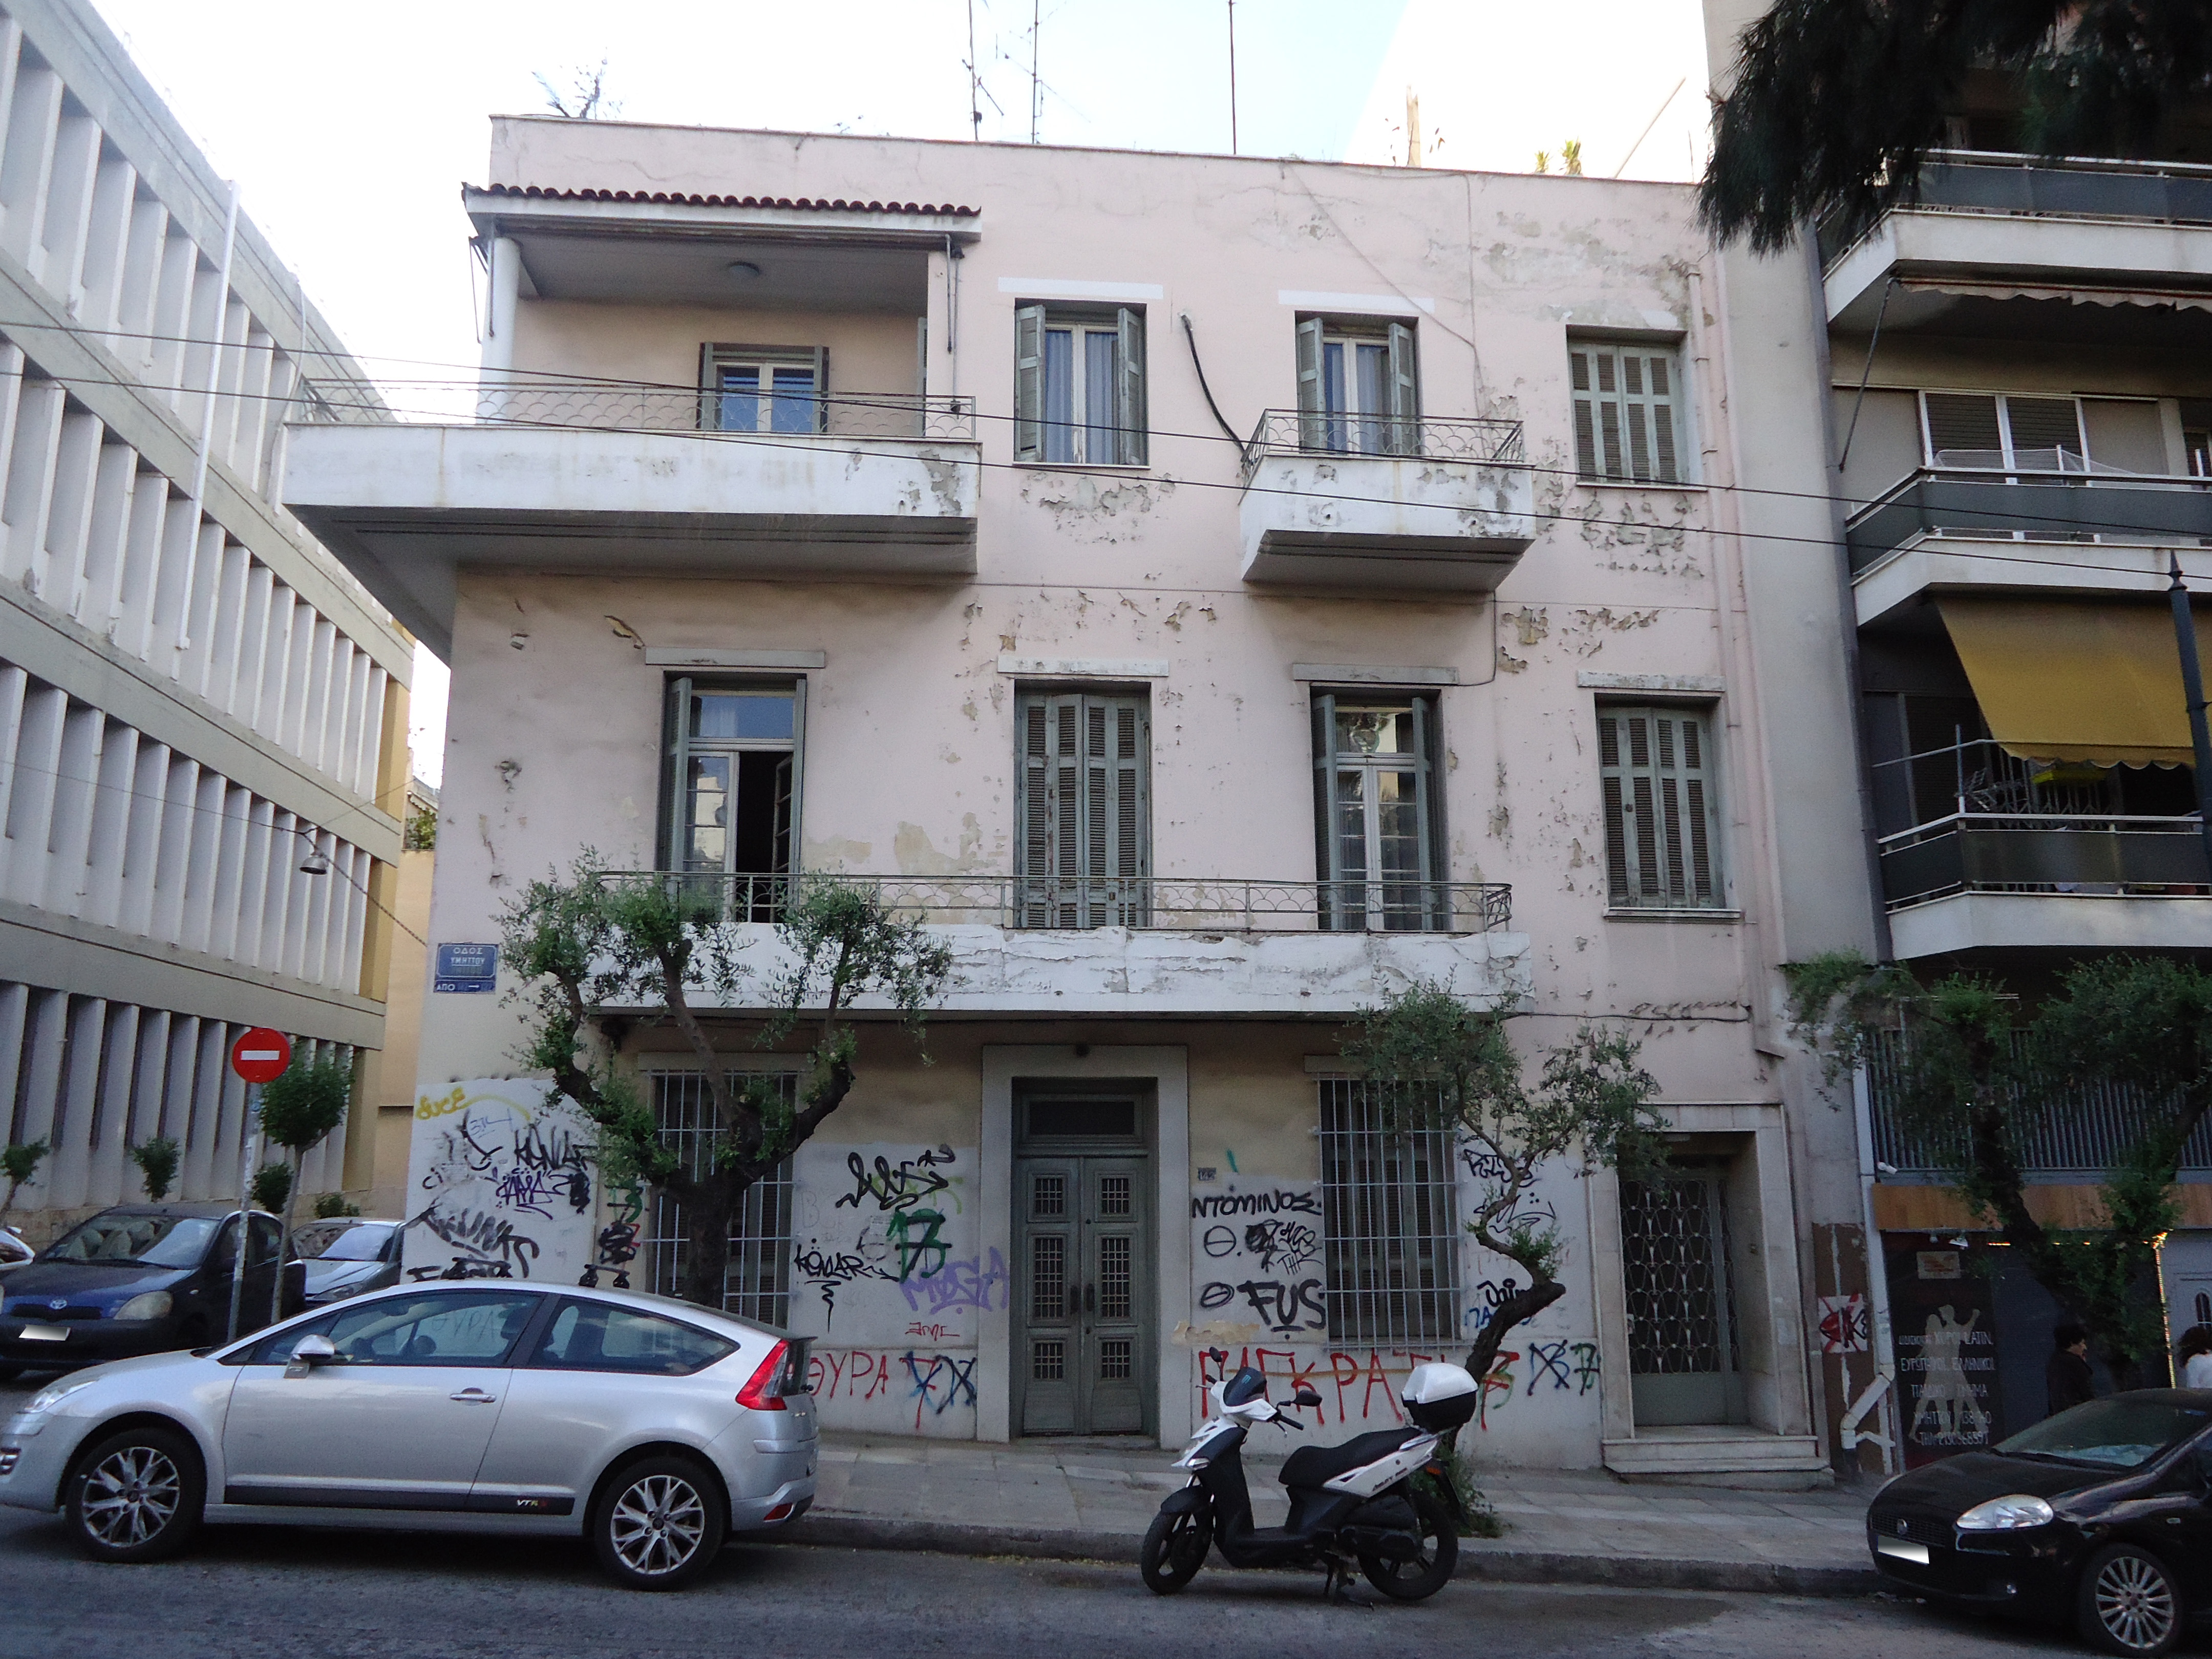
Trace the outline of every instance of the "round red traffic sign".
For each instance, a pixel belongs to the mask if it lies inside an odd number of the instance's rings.
[[[233,1045],[229,1059],[233,1071],[246,1082],[258,1085],[270,1082],[284,1073],[291,1059],[291,1043],[283,1034],[267,1028],[253,1028],[242,1034]]]

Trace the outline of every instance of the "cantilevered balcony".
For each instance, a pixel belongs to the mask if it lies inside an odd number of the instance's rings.
[[[923,922],[954,953],[955,975],[941,1012],[959,1014],[1176,1016],[1250,1013],[1340,1018],[1420,978],[1444,978],[1479,1006],[1512,1009],[1531,986],[1528,937],[1510,931],[1510,889],[1500,884],[1436,882],[1370,884],[1184,878],[900,877],[866,875],[743,876],[622,872],[606,881],[656,884],[738,932],[750,975],[727,1006],[761,1005],[784,960],[774,924],[799,886],[823,883],[866,890],[895,915]]]
[[[1486,592],[1494,589],[1533,542],[1535,528],[1531,476],[1526,465],[1521,424],[1508,420],[1422,417],[1410,420],[1274,409],[1265,412],[1247,450],[1246,483],[1239,512],[1245,581],[1365,592],[1389,590]]]
[[[690,386],[513,375],[468,393],[477,418],[451,424],[398,424],[327,386],[311,406],[313,418],[290,426],[283,500],[400,620],[442,655],[448,653],[458,573],[470,568],[830,577],[964,575],[974,573],[980,456],[969,400],[890,393],[790,398],[732,430],[717,394]],[[451,388],[422,388],[425,401]]]

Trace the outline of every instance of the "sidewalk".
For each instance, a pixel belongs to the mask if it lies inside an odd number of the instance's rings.
[[[1507,1528],[1500,1540],[1462,1539],[1459,1574],[1496,1580],[1820,1595],[1857,1595],[1877,1588],[1864,1543],[1863,1515],[1869,1492],[1779,1492],[1625,1484],[1603,1473],[1486,1469],[1478,1479]],[[816,1506],[789,1535],[791,1541],[967,1554],[1134,1561],[1138,1545],[1164,1494],[1184,1483],[1170,1466],[1176,1453],[1110,1439],[1033,1440],[1006,1445],[829,1434],[823,1439]],[[1280,1525],[1285,1508],[1277,1460],[1246,1456],[1257,1525]]]

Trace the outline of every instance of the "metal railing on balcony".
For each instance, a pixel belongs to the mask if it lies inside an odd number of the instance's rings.
[[[2025,1106],[2014,1112],[2014,1152],[2024,1171],[2047,1181],[2100,1182],[2148,1122],[2173,1107],[2138,1088],[2110,1081],[2068,1082],[2028,1062],[2026,1032],[2014,1033],[2014,1058],[2025,1066]],[[1939,1178],[1954,1167],[1960,1148],[1915,1121],[1906,1104],[1903,1068],[1907,1039],[1903,1033],[1878,1033],[1867,1055],[1867,1078],[1875,1158],[1897,1174],[1923,1179]],[[2188,1173],[2212,1172],[2212,1118],[2199,1124],[2185,1147],[2180,1167]]]
[[[863,438],[972,441],[976,434],[973,398],[901,392],[814,394],[811,392],[730,392],[671,384],[516,374],[503,380],[381,382],[380,390],[410,412],[471,407],[475,422],[514,427],[579,428],[604,431],[678,432],[776,441]],[[320,381],[310,387],[303,418],[314,422],[348,424],[389,422],[392,411],[368,383]]]
[[[821,873],[763,875],[658,872],[606,872],[600,880],[616,885],[655,884],[705,913],[732,921],[772,922],[781,918],[795,894],[811,885],[866,891],[895,916],[939,925],[978,925],[1023,930],[1084,930],[1106,927],[1205,933],[1352,932],[1487,933],[1506,929],[1512,916],[1510,884],[1472,882],[1304,882],[1209,878],[1090,878],[1001,875],[923,877]]]
[[[1389,459],[1420,459],[1502,465],[1526,463],[1522,424],[1517,421],[1502,418],[1422,416],[1408,418],[1271,408],[1263,411],[1246,450],[1248,472],[1265,455],[1289,453],[1322,454]]]
[[[1939,151],[1931,153],[1905,207],[2014,216],[2047,216],[2187,224],[2212,223],[2212,167],[2191,163],[2095,158],[2050,158],[1996,152]],[[1853,246],[1863,231],[1833,216],[1820,228],[1820,247],[1825,268]]]
[[[2028,468],[2016,463],[2012,468],[1945,467],[1918,469],[1849,519],[1845,532],[1852,572],[1859,573],[1922,535],[1989,539],[2197,543],[2212,538],[2212,478],[2143,477],[2107,471],[2068,471]]]

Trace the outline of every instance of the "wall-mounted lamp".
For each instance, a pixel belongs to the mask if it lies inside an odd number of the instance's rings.
[[[729,264],[726,268],[727,274],[733,283],[742,286],[758,283],[763,273],[760,265],[747,260],[738,260]]]

